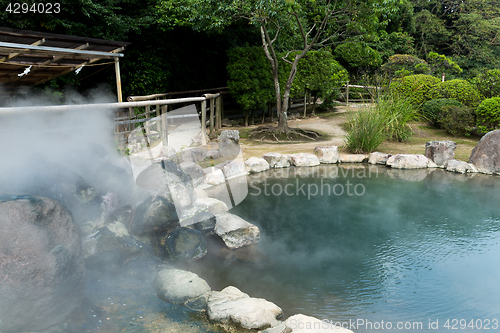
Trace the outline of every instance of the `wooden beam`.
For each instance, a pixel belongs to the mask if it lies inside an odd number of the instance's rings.
[[[26,45],[15,43],[0,42],[0,49],[14,50],[18,50],[22,53],[29,53],[33,51],[36,53],[44,53],[44,52],[60,54],[76,54],[89,57],[114,57],[123,57],[123,54],[119,53],[109,52],[91,51],[70,49],[64,48],[52,47],[36,46]]]
[[[5,57],[1,59],[0,58],[0,62],[4,62],[9,60],[23,53],[12,53],[8,55],[10,56]],[[45,43],[46,39],[44,38],[42,38],[42,39],[35,42],[29,45],[32,45],[37,46],[42,44]]]
[[[39,66],[45,66],[58,61],[66,57],[62,56],[54,56],[54,58],[46,61],[38,65]],[[81,50],[85,49],[89,47],[89,44],[87,43],[85,44],[83,44],[75,48],[75,50]]]

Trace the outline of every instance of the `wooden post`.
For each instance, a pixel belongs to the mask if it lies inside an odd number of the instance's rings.
[[[202,145],[206,145],[207,144],[206,139],[206,100],[205,100],[201,102],[201,117],[202,115],[201,126],[202,130],[201,131],[201,137]]]
[[[221,105],[221,96],[218,96],[216,100],[216,130],[222,129],[221,128],[221,109],[220,111]]]
[[[168,105],[165,105],[161,107],[161,118],[160,120],[162,128],[162,137],[163,145],[164,147],[168,146],[168,118],[167,111]]]
[[[214,106],[215,102],[214,98],[211,98],[210,101],[210,132],[209,137],[212,139],[214,136],[214,115],[215,117],[214,110]]]
[[[150,118],[150,113],[149,115],[150,110],[150,106],[149,105],[145,107],[145,114],[147,119]],[[146,127],[146,132],[145,130],[147,138],[145,139],[147,140],[149,139],[150,131],[149,127]],[[149,126],[148,121],[144,122],[145,126]]]
[[[122,99],[121,80],[120,73],[119,61],[118,57],[115,57],[115,73],[116,79],[117,93],[118,101],[120,104],[123,100]]]
[[[130,121],[133,116],[134,114],[134,108],[130,107],[129,107],[129,119]],[[128,130],[129,132],[133,129],[131,129],[132,124],[130,122],[128,125]]]
[[[346,88],[346,108],[350,107],[349,106],[349,81],[347,81]]]
[[[223,118],[224,120],[224,105],[223,96],[221,93],[220,98],[220,102],[221,110],[220,114],[221,120],[221,122]]]

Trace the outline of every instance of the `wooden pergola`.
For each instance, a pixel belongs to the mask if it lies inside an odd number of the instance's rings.
[[[116,79],[118,102],[122,102],[121,84],[119,62],[119,58],[124,56],[121,52],[131,43],[111,41],[92,38],[80,37],[38,32],[0,27],[0,86],[4,92],[13,93],[27,93],[27,88],[41,84],[70,72],[79,70],[84,66],[94,65],[101,60],[107,60],[114,63]]]

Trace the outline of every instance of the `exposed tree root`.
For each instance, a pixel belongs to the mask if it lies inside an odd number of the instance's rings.
[[[304,138],[308,140],[316,141],[317,138],[321,137],[321,134],[314,131],[302,129],[293,129],[288,127],[284,130],[280,130],[276,127],[268,125],[266,126],[260,126],[254,130],[250,133],[250,138],[255,139],[262,141],[267,138],[268,139],[276,142],[281,143],[286,140],[296,140],[299,138]],[[260,136],[260,139],[256,138]],[[262,133],[264,135],[261,137]]]

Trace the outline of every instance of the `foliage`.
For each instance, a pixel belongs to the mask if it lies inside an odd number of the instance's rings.
[[[440,98],[442,99],[436,99],[430,100],[424,103],[421,108],[422,113],[424,117],[428,120],[435,126],[439,126],[440,122],[439,120],[441,111],[443,107],[451,106],[455,106],[459,107],[464,105],[462,103],[456,100],[452,99]]]
[[[449,133],[454,136],[470,136],[473,131],[476,122],[474,112],[472,108],[464,106],[454,105],[448,105],[441,108],[438,118],[439,118],[440,127],[444,128]]]
[[[347,125],[349,126],[345,139],[345,146],[354,153],[367,153],[372,152],[386,139],[386,135],[383,124],[377,110],[374,108],[369,108],[365,110],[360,110],[349,115]]]
[[[360,69],[377,69],[382,64],[382,60],[380,54],[375,50],[369,46],[363,43],[359,42],[347,42],[337,46],[334,51],[335,56],[344,67],[348,68],[351,72]]]
[[[480,94],[486,98],[496,97],[500,97],[500,69],[494,69],[478,75],[471,82],[475,84]]]
[[[444,55],[436,53],[437,52],[430,52],[427,58],[428,62],[431,66],[431,68],[428,74],[430,75],[436,71],[439,68],[443,67],[451,69],[453,73],[462,73],[463,71],[458,64],[449,58]]]
[[[427,63],[423,60],[415,56],[406,54],[396,54],[391,56],[385,64],[380,67],[380,72],[392,78],[397,77],[401,77],[409,75],[418,74],[427,74],[430,69]]]
[[[447,98],[456,100],[467,106],[476,107],[479,103],[481,99],[480,95],[478,91],[474,85],[465,80],[457,79],[441,82],[440,82],[430,90],[427,95],[429,100],[432,99]]]
[[[414,75],[406,76],[400,79],[394,80],[391,84],[389,88],[390,92],[394,95],[395,98],[406,98],[410,100],[412,104],[419,106],[428,100],[428,92],[441,82],[440,80],[432,76],[428,75],[420,74]]]
[[[274,99],[273,82],[269,64],[261,47],[256,46],[252,47],[244,47],[234,48],[228,51],[229,61],[227,68],[229,79],[227,84],[229,90],[232,95],[247,114],[255,110],[264,109],[267,103]]]
[[[383,62],[387,62],[389,58],[397,54],[404,55],[415,55],[414,42],[414,38],[406,33],[404,32],[392,32],[388,34],[383,31],[379,41],[373,46],[379,53],[381,57]]]
[[[388,139],[401,142],[406,141],[412,136],[413,132],[408,123],[419,119],[419,114],[416,107],[411,102],[409,99],[399,98],[394,98],[391,96],[381,96],[377,101],[375,108],[379,115]]]
[[[484,133],[497,129],[500,129],[500,97],[494,97],[487,99],[483,100],[476,110],[476,114],[477,120],[476,124],[479,130]]]

